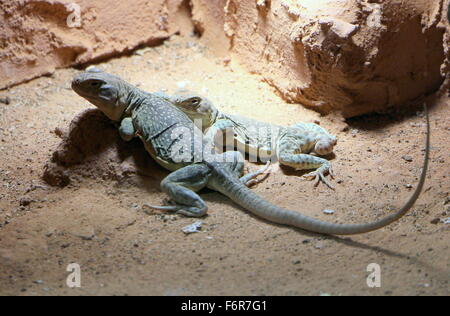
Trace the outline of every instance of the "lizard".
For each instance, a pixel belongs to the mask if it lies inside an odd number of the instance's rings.
[[[290,127],[285,127],[267,123],[241,116],[222,113],[210,100],[198,94],[185,90],[178,90],[172,97],[160,91],[156,93],[171,102],[191,118],[200,129],[205,133],[206,137],[213,140],[220,147],[222,141],[227,148],[232,148],[264,160],[275,158],[282,164],[300,170],[317,169],[303,177],[311,180],[315,179],[316,186],[322,181],[333,190],[334,188],[324,175],[328,173],[334,178],[332,167],[330,161],[318,156],[325,156],[331,154],[337,143],[337,138],[315,123],[298,123]]]
[[[247,187],[241,178],[243,168],[242,156],[239,152],[226,152],[221,155],[213,153],[204,155],[209,149],[200,152],[194,148],[202,144],[213,147],[187,116],[170,102],[160,96],[143,91],[118,77],[105,72],[91,71],[76,75],[72,82],[73,90],[98,108],[111,120],[120,124],[119,132],[124,139],[140,138],[149,154],[162,166],[172,172],[161,183],[161,188],[171,199],[174,205],[154,208],[170,211],[189,216],[200,217],[206,215],[208,207],[202,198],[198,195],[199,191],[206,187],[224,195],[248,211],[268,221],[326,235],[351,235],[365,233],[385,227],[403,217],[412,207],[419,197],[425,182],[429,162],[430,146],[430,130],[428,113],[426,110],[427,126],[426,151],[422,171],[418,185],[409,199],[398,211],[372,222],[360,224],[337,224],[312,218],[295,211],[276,206],[262,198]],[[186,159],[180,162],[174,154],[182,151],[177,146],[184,142],[188,144]],[[183,134],[174,133],[177,128],[186,129]],[[201,137],[188,137],[199,133]]]

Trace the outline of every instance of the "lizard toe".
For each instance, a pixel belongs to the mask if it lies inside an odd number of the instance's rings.
[[[176,205],[172,206],[156,206],[148,204],[144,204],[144,206],[149,208],[152,209],[156,210],[167,211],[174,212],[179,211],[180,208],[181,207]]]

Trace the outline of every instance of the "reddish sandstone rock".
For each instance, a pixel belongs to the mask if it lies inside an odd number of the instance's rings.
[[[72,0],[20,0],[1,3],[0,16],[0,89],[53,71],[57,68],[82,64],[125,52],[144,44],[155,44],[177,32],[187,34],[195,29],[212,51],[224,57],[224,63],[242,65],[275,87],[283,98],[289,101],[303,104],[320,112],[338,111],[349,117],[402,105],[423,95],[437,90],[447,78],[442,90],[449,89],[448,73],[450,65],[449,37],[450,29],[447,19],[447,5],[445,0],[396,0],[380,1],[358,0],[157,0],[116,1],[112,6],[110,0],[76,0],[80,7],[81,27],[69,27],[76,19]]]
[[[95,1],[85,0],[20,0],[18,1],[1,1],[0,12],[0,89],[28,80],[41,75],[52,73],[55,69],[84,63],[125,52],[143,44],[153,44],[163,40],[178,31],[184,16],[189,16],[181,4],[183,0],[141,0],[121,1],[99,0]]]
[[[303,104],[324,113],[336,110],[348,117],[401,105],[422,95],[438,90],[448,72],[449,53],[447,11],[443,0],[377,1],[343,0],[237,0],[219,1],[193,0],[194,6],[199,6],[219,16],[218,21],[224,21],[224,25],[209,23],[202,13],[194,11],[194,18],[202,25],[207,39],[215,38],[207,33],[217,34],[221,28],[229,40],[233,58],[252,72],[260,75],[275,87],[285,99]]]

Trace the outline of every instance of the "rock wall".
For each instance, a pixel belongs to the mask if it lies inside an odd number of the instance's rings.
[[[279,90],[280,94],[289,101],[301,103],[325,113],[336,110],[348,117],[396,106],[438,89],[448,74],[449,46],[449,28],[447,18],[448,0],[303,0],[227,0],[222,10],[223,30],[230,42],[232,56],[251,71],[258,74]],[[193,0],[194,5],[198,3],[215,7],[212,11],[221,10],[224,1]],[[222,26],[209,24],[203,29],[217,28]]]
[[[442,15],[441,21],[439,25],[442,28],[446,29],[444,36],[444,47],[445,61],[441,68],[441,74],[445,77],[445,81],[441,88],[442,92],[446,94],[450,97],[450,0],[447,0],[447,3],[444,2],[443,11],[444,11]]]
[[[57,68],[77,65],[129,51],[140,45],[157,43],[177,32],[190,32],[195,29],[215,53],[222,55],[229,55],[233,61],[245,66],[249,71],[259,75],[277,89],[282,97],[289,101],[301,103],[323,113],[335,110],[348,117],[401,105],[420,96],[437,90],[446,78],[445,90],[449,88],[450,53],[449,49],[450,29],[447,19],[448,0],[211,0],[135,0],[123,1],[103,0],[0,0],[0,89],[53,71]]]
[[[0,0],[0,89],[52,72],[57,68],[80,64],[125,52],[143,44],[151,44],[162,40],[177,32],[186,20],[190,20],[189,12],[186,8],[186,1],[180,0],[140,0],[122,1],[100,0],[93,1],[89,0]]]

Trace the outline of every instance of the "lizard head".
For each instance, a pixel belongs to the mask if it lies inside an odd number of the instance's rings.
[[[174,97],[172,98],[172,102],[192,120],[202,120],[202,130],[206,129],[213,125],[218,115],[218,109],[213,105],[211,101],[206,98],[191,92],[182,90],[176,92]]]
[[[76,75],[72,82],[72,89],[78,94],[96,106],[107,116],[113,121],[117,121],[121,119],[128,105],[127,99],[129,92],[129,85],[120,78],[110,74],[106,73],[95,68],[86,72]]]
[[[336,137],[331,135],[321,137],[315,144],[314,152],[321,156],[325,156],[332,153],[334,149],[334,148],[337,144],[337,139]]]

